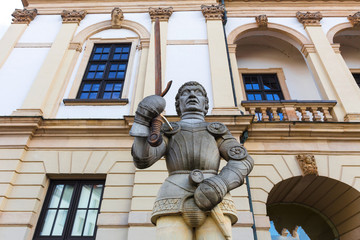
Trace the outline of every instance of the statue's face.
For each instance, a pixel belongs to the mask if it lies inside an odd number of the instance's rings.
[[[203,93],[201,88],[198,86],[188,86],[183,89],[179,98],[179,104],[180,110],[182,114],[189,112],[201,112],[205,113],[206,98]]]

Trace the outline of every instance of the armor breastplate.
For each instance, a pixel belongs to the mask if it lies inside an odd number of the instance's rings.
[[[168,136],[167,154],[165,155],[167,167],[170,173],[175,171],[199,169],[202,170],[211,170],[218,171],[220,162],[220,154],[214,137],[207,129],[208,123],[206,122],[191,124],[183,122],[177,122],[181,129],[176,133]]]

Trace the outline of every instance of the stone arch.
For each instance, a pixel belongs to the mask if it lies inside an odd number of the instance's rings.
[[[90,37],[95,34],[104,30],[111,29],[113,28],[111,21],[112,20],[106,20],[108,21],[103,21],[90,26],[84,29],[75,36],[73,40],[74,43],[78,43],[82,44]],[[121,28],[127,29],[132,31],[136,33],[139,37],[141,39],[148,39],[150,38],[150,34],[144,26],[138,23],[128,20],[124,20],[121,25]]]
[[[328,31],[327,36],[328,39],[330,43],[331,44],[335,43],[333,41],[333,40],[336,34],[344,30],[353,28],[353,26],[350,22],[346,22],[344,23],[338,24],[333,27]]]
[[[352,239],[360,233],[360,208],[359,204],[360,200],[360,192],[346,183],[328,177],[312,175],[308,175],[304,177],[302,176],[293,177],[282,181],[276,184],[270,192],[267,201],[267,208],[270,219],[276,221],[279,226],[277,228],[289,227],[289,230],[294,228],[295,224],[302,225],[302,227],[307,233],[311,239]]]
[[[310,40],[304,36],[304,35],[297,31],[289,27],[280,24],[272,23],[268,23],[268,25],[266,29],[260,29],[256,23],[250,23],[238,27],[233,30],[228,36],[228,43],[231,44],[236,44],[237,40],[238,40],[244,35],[247,33],[251,32],[262,31],[266,31],[278,33],[279,33],[287,38],[281,38],[286,41],[286,40],[297,48],[299,49],[306,44],[311,44]],[[293,43],[295,42],[298,46],[297,46]]]

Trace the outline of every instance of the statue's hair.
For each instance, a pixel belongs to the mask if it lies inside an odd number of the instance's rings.
[[[191,81],[184,83],[179,89],[177,94],[175,98],[175,103],[176,111],[178,116],[181,116],[181,113],[179,99],[185,87],[190,86],[198,86],[201,90],[203,94],[205,97],[205,105],[204,114],[206,115],[208,111],[209,107],[209,100],[207,96],[207,93],[204,87],[199,83],[195,81]]]

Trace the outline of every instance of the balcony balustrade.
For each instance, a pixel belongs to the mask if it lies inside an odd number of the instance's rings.
[[[332,110],[337,103],[336,101],[328,100],[282,100],[280,101],[242,101],[241,105],[245,108],[246,114],[250,114],[255,116],[254,121],[263,122],[274,121],[294,121],[317,122],[329,122],[336,121],[335,115]]]

